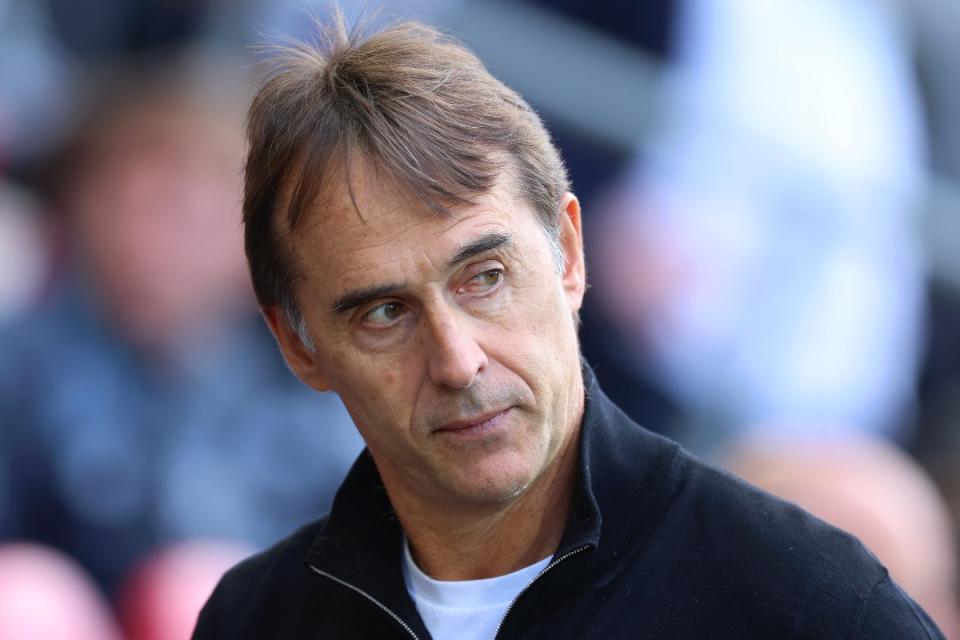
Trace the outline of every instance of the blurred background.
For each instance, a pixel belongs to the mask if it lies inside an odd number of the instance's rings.
[[[563,152],[583,208],[591,291],[583,314],[582,347],[608,394],[641,424],[859,536],[952,638],[958,638],[957,548],[960,512],[960,89],[960,5],[952,0],[659,0],[632,3],[579,0],[398,0],[384,3],[376,21],[421,18],[459,37],[543,115]],[[337,398],[306,391],[287,371],[255,309],[240,245],[241,125],[263,43],[310,37],[312,19],[329,11],[326,3],[249,0],[0,0],[0,638],[187,638],[200,606],[225,568],[322,513],[362,444]],[[349,18],[376,10],[380,3],[340,2]]]

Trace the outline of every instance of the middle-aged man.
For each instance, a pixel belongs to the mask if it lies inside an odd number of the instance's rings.
[[[538,117],[519,96],[489,75],[472,54],[428,28],[406,23],[363,38],[337,22],[324,45],[286,51],[251,106],[244,206],[246,249],[259,302],[291,369],[314,390],[338,392],[368,446],[340,488],[330,514],[227,573],[201,614],[194,638],[921,638],[942,638],[935,626],[855,538],[695,460],[677,446],[636,426],[607,399],[578,355],[577,318],[586,286],[579,203],[571,193],[562,161]]]

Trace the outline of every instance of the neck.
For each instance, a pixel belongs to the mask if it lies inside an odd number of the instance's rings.
[[[431,577],[441,580],[473,580],[503,575],[533,564],[555,552],[565,529],[576,478],[579,422],[551,465],[519,496],[509,501],[494,505],[470,506],[459,509],[429,509],[421,504],[410,503],[394,505],[409,541],[413,555],[419,567]]]

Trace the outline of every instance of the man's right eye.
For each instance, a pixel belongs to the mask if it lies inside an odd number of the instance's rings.
[[[393,301],[380,304],[365,313],[363,317],[363,323],[368,326],[379,329],[388,327],[395,323],[403,314],[405,310],[402,304],[398,302]]]

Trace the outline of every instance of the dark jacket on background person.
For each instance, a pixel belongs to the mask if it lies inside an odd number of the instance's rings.
[[[639,428],[605,397],[586,369],[587,400],[581,434],[578,478],[566,531],[549,567],[517,597],[503,620],[497,638],[590,638],[711,639],[737,638],[902,640],[944,638],[926,614],[891,580],[886,571],[856,539],[792,506],[698,461],[674,443]],[[369,454],[364,451],[340,489],[330,516],[308,525],[270,549],[238,565],[225,576],[201,613],[194,640],[262,638],[431,638],[406,590],[402,573],[402,530]]]

